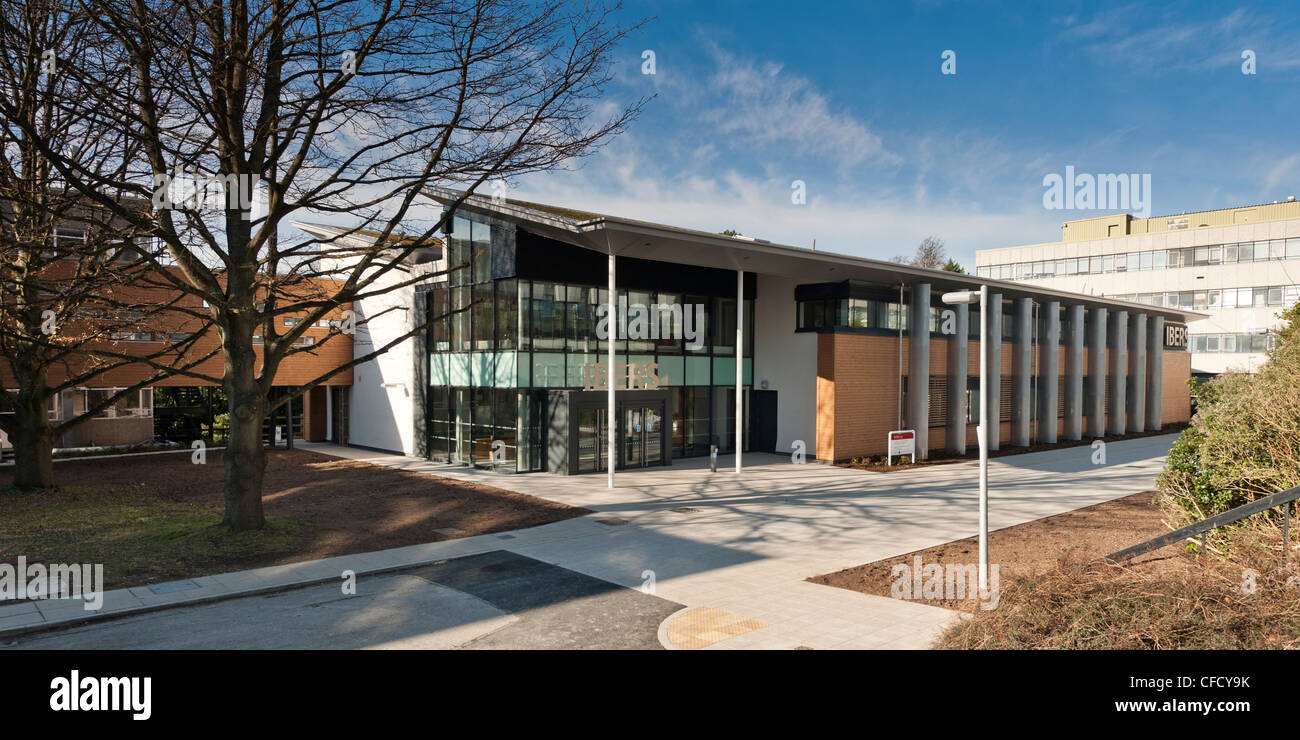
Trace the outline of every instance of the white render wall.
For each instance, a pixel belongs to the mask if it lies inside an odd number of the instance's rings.
[[[1055,277],[1021,281],[1035,286],[1103,296],[1182,291],[1201,291],[1282,285],[1300,285],[1300,259],[1281,260],[1187,267],[1183,268]],[[1009,263],[1053,260],[1111,254],[1300,237],[1300,219],[1283,220],[1100,239],[982,250],[976,252],[976,267]],[[1275,316],[1283,307],[1208,309],[1209,318],[1188,323],[1189,334],[1245,333],[1275,328],[1281,323]],[[1229,370],[1253,370],[1268,359],[1264,353],[1193,353],[1192,372],[1220,373]]]
[[[349,410],[349,443],[412,455],[415,451],[413,407],[415,386],[413,349],[416,339],[412,336],[378,357],[354,368]],[[414,328],[418,319],[414,314],[414,287],[409,286],[353,304],[356,315],[356,332],[354,336],[354,358],[367,354]],[[378,281],[379,285],[390,285],[411,279],[406,272],[392,271]],[[398,309],[383,313],[390,306]]]
[[[796,333],[796,306],[794,298],[795,281],[776,276],[759,275],[757,279],[757,300],[755,305],[754,332],[755,365],[752,379],[754,388],[762,390],[762,381],[768,381],[768,390],[777,390],[777,453],[791,452],[794,440],[804,441],[807,459],[814,459],[816,448],[817,367],[817,333]]]

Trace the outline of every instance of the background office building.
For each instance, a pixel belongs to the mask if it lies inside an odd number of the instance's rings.
[[[1300,203],[1291,198],[1284,202],[1141,219],[1122,214],[1065,222],[1059,242],[978,251],[975,268],[978,276],[1125,300],[1152,306],[1202,312],[1207,316],[1189,324],[1192,370],[1195,375],[1214,375],[1230,369],[1251,371],[1267,359],[1266,352],[1273,340],[1270,332],[1280,324],[1276,314],[1300,300]]]
[[[354,368],[348,441],[354,445],[509,472],[549,471],[576,474],[608,469],[607,335],[599,331],[612,270],[620,313],[615,323],[615,468],[669,465],[674,459],[740,450],[788,454],[803,449],[809,460],[837,461],[884,454],[889,430],[916,428],[920,451],[964,451],[977,440],[979,307],[943,305],[943,292],[989,285],[991,340],[1000,348],[989,359],[998,447],[1152,429],[1189,418],[1188,359],[1182,329],[1194,313],[709,233],[537,204],[473,197],[459,205],[442,253],[409,269],[431,274],[425,282],[357,303],[356,354],[361,355],[428,322],[427,330],[388,353]],[[639,305],[668,315],[656,337],[634,311]],[[737,364],[742,398],[740,439],[735,435]],[[458,194],[435,190],[429,195],[448,205]],[[323,235],[328,227],[300,225]]]

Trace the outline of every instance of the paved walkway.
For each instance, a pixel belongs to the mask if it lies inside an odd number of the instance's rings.
[[[106,593],[103,613],[131,613],[159,604],[248,595],[300,584],[336,582],[344,568],[363,575],[501,549],[635,589],[652,582],[657,597],[692,607],[704,607],[761,626],[709,644],[711,648],[925,648],[956,615],[945,609],[806,583],[805,578],[974,535],[977,523],[976,463],[958,463],[886,474],[854,471],[817,464],[793,465],[786,457],[747,454],[745,471],[737,478],[729,458],[719,459],[719,473],[709,473],[706,459],[680,460],[672,466],[617,474],[618,489],[607,490],[605,476],[501,475],[334,445],[303,445],[313,451],[412,471],[474,481],[595,510],[598,514],[504,534],[484,535],[372,553],[193,579],[180,591],[155,585]],[[991,461],[990,528],[998,529],[1150,489],[1175,436],[1165,435],[1108,444],[1108,465],[1093,466],[1089,446],[1001,458]],[[80,602],[50,601],[0,607],[0,633],[83,618]]]

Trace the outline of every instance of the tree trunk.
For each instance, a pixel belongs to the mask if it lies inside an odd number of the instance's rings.
[[[267,403],[266,396],[256,378],[251,329],[243,333],[233,326],[227,338],[225,388],[229,401],[230,437],[224,455],[226,473],[224,486],[225,510],[223,524],[237,532],[262,528],[264,524],[262,489],[266,458],[262,435]]]
[[[53,430],[49,422],[45,402],[41,399],[21,395],[14,408],[12,443],[15,457],[14,487],[21,489],[47,489],[54,488],[52,453],[54,438]]]

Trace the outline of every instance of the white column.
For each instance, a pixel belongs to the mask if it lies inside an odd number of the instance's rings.
[[[615,345],[618,335],[616,280],[616,256],[611,252],[608,257],[608,294],[607,367],[607,484],[609,489],[615,488],[615,469],[617,457],[616,432]]]
[[[743,302],[743,270],[737,270],[737,299],[736,303],[737,317],[735,357],[735,437],[734,441],[735,455],[735,469],[737,474],[741,473],[742,461],[743,417],[743,350],[744,334],[743,325],[744,321]]]
[[[980,289],[980,330],[979,423],[977,437],[979,452],[979,514],[978,569],[979,587],[987,592],[988,586],[988,456],[990,436],[996,440],[998,433],[996,425],[990,425],[989,391],[990,382],[999,383],[1001,378],[995,377],[990,381],[989,367],[990,347],[989,337],[990,315],[988,287],[984,285]],[[1000,353],[1000,346],[991,349],[995,353]]]

